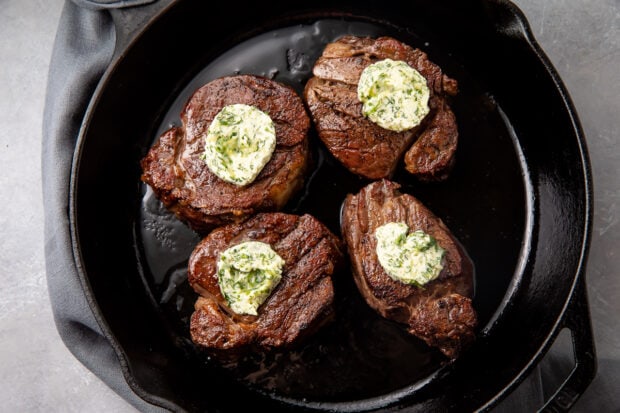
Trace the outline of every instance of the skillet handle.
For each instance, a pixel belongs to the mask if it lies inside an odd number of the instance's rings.
[[[562,321],[562,326],[569,329],[571,333],[575,362],[575,366],[567,378],[541,409],[542,412],[564,412],[569,410],[583,393],[594,378],[597,366],[596,362],[595,347],[587,298],[587,292],[584,278],[582,275],[578,279]]]
[[[119,56],[148,24],[151,20],[169,6],[177,0],[143,0],[137,2],[138,4],[130,7],[110,8],[109,11],[115,27],[116,33],[116,40],[113,60]]]

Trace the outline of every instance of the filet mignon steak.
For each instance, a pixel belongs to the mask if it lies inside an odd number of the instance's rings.
[[[189,260],[188,271],[188,282],[200,296],[196,302],[190,326],[192,340],[202,347],[213,350],[241,349],[253,345],[263,348],[287,347],[313,332],[333,316],[334,291],[331,276],[341,264],[343,258],[341,241],[315,218],[307,214],[302,216],[280,213],[261,213],[242,223],[223,226],[213,231],[196,246]],[[263,304],[259,307],[257,316],[236,314],[229,309],[218,284],[217,271],[217,261],[220,253],[230,247],[246,241],[257,241],[269,244],[285,262],[281,280]]]
[[[450,358],[456,358],[465,347],[474,340],[477,317],[471,301],[473,290],[473,264],[463,248],[442,221],[413,196],[399,192],[400,185],[387,180],[381,180],[364,187],[358,194],[348,195],[343,205],[342,232],[348,249],[355,281],[359,290],[369,305],[384,317],[405,324],[409,332],[425,341],[428,345],[436,347]],[[445,251],[443,268],[437,278],[420,287],[403,283],[391,278],[380,264],[376,251],[377,242],[375,232],[377,228],[391,222],[405,222],[411,231],[421,230],[432,236]]]
[[[239,75],[216,79],[197,90],[188,101],[181,114],[182,126],[171,128],[163,134],[141,162],[143,171],[142,180],[151,186],[160,200],[181,219],[189,223],[192,228],[201,231],[207,231],[219,225],[243,220],[257,212],[279,210],[303,184],[309,154],[307,134],[311,123],[301,99],[292,88],[262,77],[250,75]],[[247,186],[240,186],[224,181],[211,172],[203,159],[206,132],[217,113],[225,106],[239,103],[254,106],[272,117],[276,133],[276,148],[271,158],[254,181]]]
[[[425,53],[390,37],[382,37],[375,39],[365,37],[345,36],[332,43],[328,44],[313,68],[313,76],[305,87],[304,96],[320,138],[332,154],[350,171],[371,179],[387,178],[391,176],[404,154],[406,169],[422,180],[438,180],[445,179],[453,166],[458,138],[458,131],[455,117],[446,99],[457,92],[457,82],[445,75],[439,67],[430,61]],[[388,58],[394,60],[403,61],[418,71],[426,80],[430,90],[429,113],[420,125],[401,133],[382,128],[362,115],[362,104],[357,97],[357,87],[363,70],[371,64]]]

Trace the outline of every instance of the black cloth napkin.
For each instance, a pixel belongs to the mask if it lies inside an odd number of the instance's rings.
[[[76,0],[66,2],[61,15],[50,65],[43,121],[42,169],[43,196],[45,212],[45,251],[48,288],[57,329],[66,346],[82,363],[117,393],[138,409],[145,412],[166,411],[146,402],[133,393],[122,374],[118,357],[104,336],[91,310],[78,276],[70,232],[68,211],[70,172],[75,145],[86,109],[99,80],[114,55],[116,39],[115,25],[109,9],[134,7],[151,3],[156,0],[94,1]]]
[[[56,325],[62,339],[74,356],[118,394],[142,412],[157,412],[166,410],[146,402],[133,392],[123,377],[118,357],[100,329],[99,323],[92,311],[77,272],[77,262],[75,258],[69,226],[69,183],[75,145],[87,107],[101,77],[115,54],[118,25],[125,25],[125,36],[128,26],[137,28],[170,0],[107,0],[73,0],[65,3],[60,20],[50,65],[43,123],[42,164],[43,194],[45,213],[45,250],[48,287]],[[542,390],[539,371],[535,372],[505,401],[495,411],[510,412],[534,411],[542,405]],[[112,17],[113,9],[124,9]]]

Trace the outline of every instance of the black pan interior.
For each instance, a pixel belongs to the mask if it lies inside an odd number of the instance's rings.
[[[568,294],[579,245],[578,235],[569,229],[583,220],[581,156],[571,123],[556,84],[518,30],[518,23],[501,2],[462,6],[457,2],[441,5],[423,1],[406,6],[380,7],[370,3],[291,6],[278,12],[237,13],[223,5],[209,6],[189,0],[177,2],[145,31],[110,72],[93,105],[79,146],[73,189],[76,235],[85,276],[105,325],[125,365],[128,381],[141,396],[170,408],[233,410],[258,404],[277,410],[297,406],[322,409],[357,410],[399,404],[422,409],[441,406],[480,407],[494,399],[536,355],[539,348],[550,334]],[[346,271],[337,275],[337,320],[295,351],[245,357],[227,365],[198,353],[189,340],[188,319],[196,296],[185,282],[187,257],[200,237],[169,214],[140,181],[139,161],[159,134],[173,124],[178,124],[180,109],[194,89],[217,77],[237,73],[258,73],[288,84],[300,92],[325,44],[343,34],[390,35],[423,50],[451,76],[459,80],[460,92],[453,103],[461,135],[455,170],[445,183],[421,184],[399,169],[394,178],[444,220],[467,249],[477,267],[475,304],[481,321],[478,343],[456,363],[448,363],[440,354],[404,333],[399,326],[380,318],[365,305]],[[312,135],[315,166],[303,192],[286,206],[288,212],[313,214],[339,234],[339,209],[344,196],[368,183],[343,169]],[[565,252],[567,258],[558,261],[549,250]],[[228,399],[231,389],[244,397]]]

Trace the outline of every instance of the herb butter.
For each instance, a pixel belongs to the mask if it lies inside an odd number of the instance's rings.
[[[231,309],[238,314],[257,315],[258,308],[268,297],[281,280],[282,271],[285,261],[273,250],[269,244],[255,241],[248,241],[228,248],[220,254],[217,265],[217,274],[220,290]]]
[[[271,158],[276,146],[276,140],[275,127],[271,118],[265,113],[253,106],[242,104],[227,105],[216,115],[208,129],[206,136],[204,159],[209,169],[221,179],[239,186],[243,186],[253,182]]]
[[[377,243],[376,252],[381,266],[392,279],[408,284],[422,286],[428,282],[437,278],[443,268],[443,258],[446,251],[439,246],[433,237],[420,230],[408,234],[409,229],[407,224],[393,222],[378,227],[375,232]]]
[[[357,90],[359,100],[363,103],[362,112],[368,119],[385,129],[399,132],[407,130],[419,125],[430,110],[428,104],[430,93],[426,80],[419,72],[404,62],[385,59],[368,66],[362,71]]]

